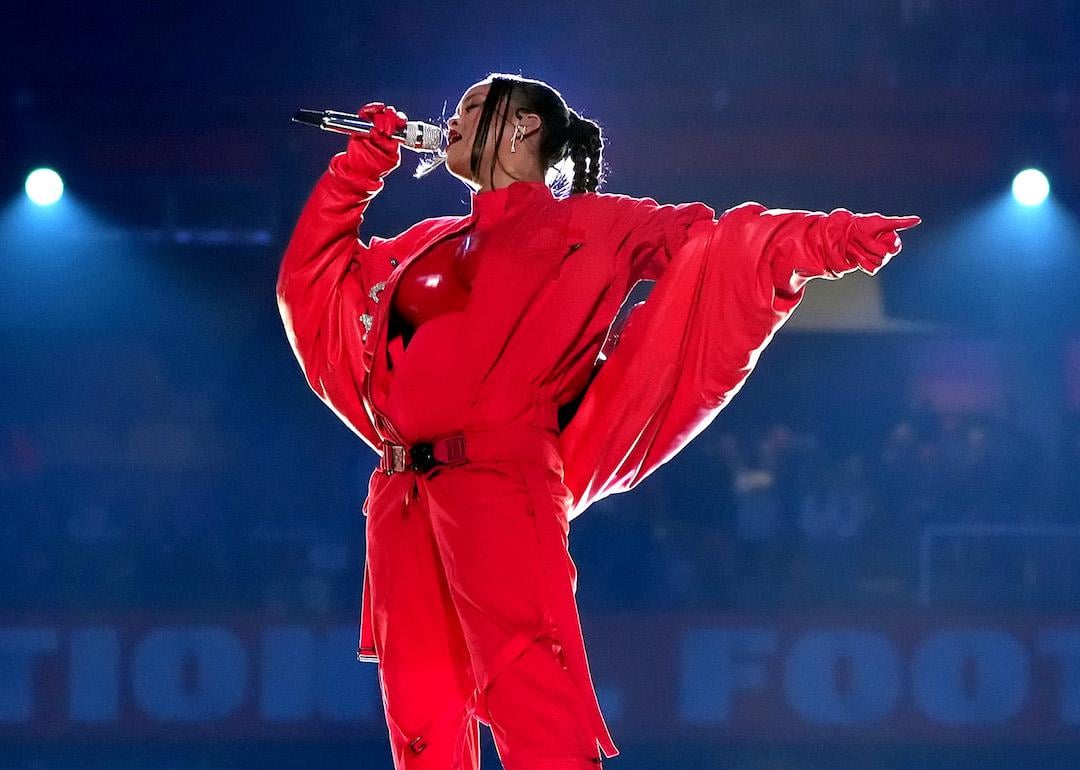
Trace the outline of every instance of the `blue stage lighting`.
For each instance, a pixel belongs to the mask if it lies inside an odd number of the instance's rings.
[[[1038,169],[1030,168],[1018,173],[1012,183],[1012,193],[1016,201],[1025,206],[1036,206],[1042,204],[1048,196],[1050,188],[1047,177]]]
[[[26,179],[25,186],[26,194],[32,202],[40,206],[48,206],[54,204],[62,197],[64,189],[63,181],[59,174],[50,168],[40,168],[31,172]]]

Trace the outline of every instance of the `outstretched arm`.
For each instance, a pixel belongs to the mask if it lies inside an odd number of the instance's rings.
[[[358,398],[366,375],[360,359],[374,307],[368,293],[388,268],[373,254],[390,241],[374,238],[366,245],[357,237],[367,207],[383,186],[383,179],[400,164],[400,144],[390,136],[406,122],[400,113],[379,103],[369,103],[359,113],[375,125],[371,133],[352,137],[346,151],[333,157],[305,205],[280,265],[276,288],[278,306],[289,342],[312,390],[374,448],[379,440]]]
[[[834,278],[859,268],[874,274],[901,247],[895,231],[918,224],[918,217],[884,217],[876,214],[858,215],[841,208],[830,213],[767,209],[752,201],[725,211],[716,221],[689,225],[689,239],[668,260],[649,299],[633,312],[615,348],[587,390],[573,419],[560,435],[565,481],[574,498],[571,519],[602,497],[633,488],[690,442],[741,389],[771,339],[800,303],[807,282],[813,277]]]
[[[756,202],[747,202],[724,213],[724,217],[737,210],[749,210],[757,215],[752,235],[760,240],[762,232],[766,234],[759,253],[767,260],[759,266],[768,270],[775,290],[786,297],[796,296],[810,279],[817,277],[832,280],[859,268],[873,275],[901,249],[898,232],[921,222],[918,216],[889,217],[878,214],[856,214],[842,207],[829,212],[768,208]],[[623,262],[628,272],[628,286],[641,279],[656,280],[666,271],[675,253],[695,234],[703,233],[718,222],[713,209],[701,203],[659,204],[654,199],[612,195],[619,216],[613,229],[616,248],[627,254]]]
[[[918,225],[922,220],[916,216],[885,216],[876,213],[862,214],[839,208],[827,213],[815,211],[768,209],[757,203],[751,202],[741,205],[757,213],[759,221],[753,225],[767,234],[761,250],[770,264],[774,288],[780,293],[791,296],[801,291],[808,281],[814,278],[834,280],[857,269],[874,276],[902,247],[898,231]]]

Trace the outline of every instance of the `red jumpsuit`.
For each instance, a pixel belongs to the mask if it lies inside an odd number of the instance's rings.
[[[592,768],[617,753],[596,700],[575,603],[576,569],[567,549],[568,522],[600,497],[631,488],[685,446],[740,388],[773,334],[797,306],[810,277],[836,278],[859,265],[846,246],[855,213],[772,210],[750,202],[716,215],[705,204],[658,205],[653,199],[590,193],[555,199],[543,183],[522,183],[472,196],[471,214],[423,220],[394,238],[357,238],[364,211],[400,160],[397,143],[375,135],[350,140],[348,151],[334,157],[304,208],[280,268],[276,294],[288,338],[311,388],[351,429],[386,460],[391,448],[463,435],[467,461],[423,471],[372,472],[366,502],[367,544],[358,657],[377,662],[395,768],[479,768],[478,720],[490,725],[505,768]],[[446,260],[446,249],[468,254],[460,279],[468,301],[420,324],[405,346],[390,307],[408,308],[394,293],[416,259]],[[658,280],[649,300],[634,311],[595,379],[589,380],[616,313],[636,280]],[[560,432],[558,408],[583,394],[575,415]]]

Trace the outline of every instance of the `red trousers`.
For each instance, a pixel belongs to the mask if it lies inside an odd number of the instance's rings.
[[[564,646],[584,664],[584,649],[572,597],[577,574],[567,550],[567,527],[563,507],[554,502],[567,491],[550,462],[555,437],[549,432],[525,427],[466,433],[467,463],[427,471],[374,474],[368,502],[367,545],[371,617],[385,712],[396,770],[479,770],[479,721],[489,725],[505,770],[596,770],[600,765],[594,692],[575,674],[581,666],[568,666]]]

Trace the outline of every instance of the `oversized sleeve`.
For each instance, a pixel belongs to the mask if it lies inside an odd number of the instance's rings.
[[[620,266],[626,273],[626,285],[630,287],[639,280],[656,280],[665,271],[673,256],[689,239],[692,233],[715,223],[715,210],[702,203],[659,204],[652,198],[637,198],[621,195],[605,195],[612,215],[612,226],[609,236]]]
[[[347,151],[334,156],[306,202],[280,264],[276,287],[277,303],[289,343],[313,392],[374,450],[380,442],[361,399],[367,374],[361,355],[374,312],[371,288],[390,273],[388,253],[393,247],[392,239],[371,238],[367,244],[360,241],[359,230],[367,207],[383,186],[383,178],[400,163],[400,147],[396,141],[372,135],[350,139]]]
[[[767,208],[753,201],[727,210],[714,222],[688,227],[689,238],[672,254],[647,301],[634,311],[619,340],[585,394],[573,419],[560,436],[565,482],[575,499],[569,514],[572,519],[600,498],[633,488],[701,432],[742,387],[768,343],[800,303],[808,281],[815,277],[834,278],[857,268],[846,250],[852,212],[840,208],[830,213]]]

